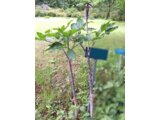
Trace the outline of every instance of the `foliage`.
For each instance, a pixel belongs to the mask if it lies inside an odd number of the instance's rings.
[[[76,42],[76,38],[78,34],[80,33],[76,34],[79,30],[79,33],[83,28],[84,24],[82,19],[78,18],[76,23],[70,23],[73,21],[68,22],[66,26],[62,25],[64,26],[57,28],[53,28],[45,31],[45,33],[43,33],[37,32],[38,39],[45,40],[47,36],[54,40],[50,44],[48,49],[46,49],[47,51],[50,50],[54,50],[58,49],[63,50],[64,54],[66,57],[68,61],[70,73],[71,81],[72,92],[73,100],[74,105],[75,119],[77,118],[77,101],[75,89],[74,77],[72,67],[71,61],[73,58],[74,60],[76,56],[74,51],[72,50],[77,46]],[[63,119],[65,113],[61,111],[59,116],[59,114],[58,113],[58,118]],[[67,28],[71,25],[71,29],[68,30]],[[73,43],[73,45],[70,44]]]
[[[67,8],[65,11],[67,15],[67,17],[81,17],[82,16],[81,12],[79,12],[76,8],[72,7],[73,8]]]
[[[117,5],[116,3],[119,13],[120,18],[121,17],[120,19],[124,21],[125,19],[125,0],[117,0]]]
[[[51,8],[48,9],[50,10],[44,10],[39,6],[36,7],[35,16],[38,17],[43,17],[47,16],[54,17],[59,17],[59,16],[63,17],[67,16],[67,14],[63,9],[59,8],[55,9]]]
[[[52,7],[47,11],[43,11],[36,10],[36,15],[34,16],[42,16],[40,17],[47,16],[45,15],[49,12],[51,17],[55,17],[55,15],[52,15],[53,12],[57,16],[65,17],[64,16],[70,17],[74,17],[83,16],[84,6],[85,3],[88,2],[92,4],[93,6],[92,10],[91,11],[91,15],[90,13],[91,18],[104,18],[118,20],[124,20],[125,12],[125,0],[36,0],[35,3],[37,5],[42,5],[43,3],[48,4],[49,7]],[[62,12],[57,12],[49,11],[54,8],[59,8],[64,10],[63,14],[58,14]],[[76,11],[72,12],[73,8]],[[115,13],[116,11],[116,15],[115,17]],[[75,15],[72,15],[73,14]]]
[[[117,66],[118,56],[116,56],[112,51],[109,55],[109,59],[106,63],[99,61],[97,67],[97,71],[94,88],[95,94],[95,118],[92,120],[124,120],[124,71],[124,60],[123,62],[121,70],[119,72]],[[42,88],[41,93],[36,96],[36,120],[56,120],[60,119],[61,120],[64,116],[65,118],[66,119],[73,119],[74,106],[71,103],[71,93],[69,85],[67,81],[69,80],[67,73],[64,78],[65,79],[59,79],[59,83],[54,83],[57,81],[52,81],[51,77],[49,76],[51,75],[53,71],[50,69],[44,69],[40,71],[35,71],[37,72],[36,77],[38,77],[41,73],[44,77],[38,78],[42,80],[39,81],[45,81],[46,78],[48,78],[48,81],[51,81],[41,85]],[[80,59],[73,64],[77,64],[80,62],[81,64],[77,68],[75,72],[76,76],[76,81],[78,81],[79,82],[75,82],[78,103],[79,115],[78,115],[80,119],[84,120],[88,119],[88,113],[86,112],[88,99],[88,84],[87,65],[86,60],[83,58],[78,58]],[[42,71],[49,74],[50,72],[50,75],[44,74],[42,74]],[[60,71],[65,75],[65,71]],[[57,65],[61,66],[60,64]],[[66,87],[61,87],[64,86]]]
[[[71,24],[72,21],[68,22],[66,26],[63,25],[62,27],[58,28],[53,28],[45,31],[45,33],[43,33],[37,32],[37,36],[39,37],[35,38],[41,40],[46,40],[46,37],[49,37],[55,41],[51,44],[49,46],[48,50],[51,49],[58,49],[63,48],[68,50],[66,51],[72,50],[77,46],[83,43],[84,42],[91,42],[93,45],[95,42],[95,40],[101,39],[106,34],[110,34],[110,32],[111,32],[118,28],[118,26],[113,23],[109,21],[108,21],[100,26],[99,30],[97,30],[94,28],[89,28],[89,29],[93,35],[92,36],[89,34],[83,35],[85,34],[81,34],[81,31],[85,30],[85,26],[86,22],[85,24],[83,20],[84,19],[78,18],[76,22]],[[70,25],[70,29],[66,29],[69,27]]]
[[[102,66],[101,65],[97,67],[98,71],[97,73],[95,87],[94,89],[96,94],[96,103],[95,102],[96,106],[95,115],[97,119],[117,120],[124,120],[124,100],[125,94],[124,90],[125,86],[124,77],[125,70],[124,69],[124,62],[120,70],[118,70],[118,65],[117,67],[118,58],[112,52],[109,57],[110,57],[107,63]],[[100,76],[102,77],[97,77]]]
[[[88,117],[88,113],[86,113],[86,109],[88,101],[88,87],[87,78],[86,63],[83,62],[83,59],[79,59],[81,60],[80,65],[80,70],[75,71],[78,73],[77,80],[80,82],[75,84],[77,93],[78,106],[76,108],[72,105],[71,101],[71,94],[69,85],[67,84],[64,86],[69,90],[67,91],[63,89],[59,92],[61,93],[50,95],[52,94],[50,92],[49,94],[44,91],[44,95],[52,98],[51,99],[47,99],[45,103],[41,107],[46,109],[40,110],[39,111],[40,107],[37,106],[37,117],[43,118],[45,119],[56,118],[56,120],[67,119],[74,119],[74,115],[73,114],[75,109],[78,109],[79,111],[78,117],[82,119],[87,119]],[[52,43],[49,46],[47,50],[55,50],[59,49],[60,50],[64,49],[66,52],[69,59],[74,59],[75,55],[74,48],[79,45],[86,42],[93,42],[101,38],[106,34],[109,34],[118,27],[113,23],[111,22],[107,22],[103,24],[102,24],[98,30],[92,29],[90,29],[92,34],[92,36],[88,34],[86,35],[80,33],[84,30],[86,22],[85,24],[82,19],[78,18],[76,22],[72,24],[72,21],[68,22],[67,25],[64,25],[58,28],[54,28],[46,30],[44,33],[37,32],[37,39],[44,40],[46,40],[46,37],[50,37],[52,39]],[[58,91],[55,89],[60,89],[58,88],[54,88],[51,86],[50,88],[54,89],[51,91]],[[57,94],[56,95],[56,97],[50,97],[54,95]],[[98,87],[94,87],[98,89],[99,89],[99,85]],[[68,78],[68,75],[65,77]],[[100,116],[103,117],[105,116]]]

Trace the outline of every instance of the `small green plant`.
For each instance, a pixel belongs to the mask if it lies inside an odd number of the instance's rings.
[[[73,98],[73,102],[76,108],[77,104],[77,101],[74,82],[75,81],[74,78],[72,67],[72,60],[76,58],[76,55],[74,51],[75,48],[78,44],[77,38],[81,32],[81,29],[82,31],[84,25],[82,20],[81,19],[77,19],[77,22],[71,25],[71,29],[68,29],[72,21],[68,22],[68,23],[65,27],[63,24],[63,26],[59,28],[55,28],[47,30],[43,33],[37,32],[38,39],[45,40],[49,37],[50,40],[53,40],[48,42],[52,43],[49,46],[46,50],[46,51],[51,50],[62,50],[68,61],[70,74],[71,79],[72,93]],[[77,111],[75,108],[75,118],[77,115]]]

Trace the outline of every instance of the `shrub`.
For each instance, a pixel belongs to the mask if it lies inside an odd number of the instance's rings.
[[[98,18],[105,18],[106,16],[106,10],[101,8],[102,9],[95,8],[94,9],[90,11],[90,17],[91,19]]]
[[[51,17],[56,17],[56,14],[52,12],[48,12],[47,15]]]
[[[97,100],[96,98],[95,105],[95,115],[97,120],[105,119],[110,120],[124,120],[124,109],[125,103],[124,98],[125,100],[125,94],[124,90],[125,86],[125,67],[124,69],[125,65],[123,60],[122,68],[119,72],[118,67],[116,64],[117,56],[115,56],[113,55],[115,54],[110,52],[108,59],[108,62],[97,66],[97,71],[95,89],[95,93]]]
[[[42,17],[47,16],[54,17],[58,16],[56,17],[66,17],[67,15],[64,11],[63,9],[53,9],[51,10],[46,11],[42,10],[36,10],[35,13],[35,17]]]
[[[74,12],[76,13],[72,13],[71,16],[72,17],[78,17],[82,16],[80,12]]]
[[[72,13],[67,13],[66,16],[68,17],[72,17]]]
[[[66,13],[56,13],[56,17],[66,17],[67,16]]]
[[[36,10],[42,10],[41,6],[37,5],[35,7]]]
[[[40,11],[35,11],[35,17],[39,17],[40,15]]]
[[[47,12],[41,11],[40,12],[39,10],[35,12],[35,17],[42,17],[47,16]]]
[[[101,12],[100,14],[100,18],[101,18],[105,19],[106,17],[106,12]]]
[[[77,12],[79,11],[75,8],[69,8],[65,10],[67,14],[68,13],[72,13]]]
[[[57,12],[65,12],[64,9],[57,9]]]
[[[111,11],[110,18],[115,21],[120,21],[121,20],[121,16],[119,11],[113,11],[112,13]]]
[[[81,11],[84,10],[84,4],[83,3],[79,3],[78,5],[77,3],[77,9]]]
[[[93,13],[93,17],[96,18],[98,18],[98,14],[97,13]]]
[[[125,14],[122,14],[121,16],[121,20],[124,21],[125,21]]]
[[[78,17],[82,16],[81,12],[80,12],[75,8],[70,8],[66,9],[65,13],[66,11],[66,16],[69,17]]]

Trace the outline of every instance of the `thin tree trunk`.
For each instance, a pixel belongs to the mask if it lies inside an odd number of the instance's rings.
[[[88,75],[89,79],[89,99],[88,97],[89,101],[88,108],[88,112],[89,112],[92,119],[93,115],[93,91],[92,87],[93,89],[92,76],[91,70],[90,59],[90,52],[89,47],[89,43],[88,41],[88,45],[87,49],[89,50],[86,51],[87,53],[86,52],[87,56],[88,70],[89,77]],[[88,34],[88,23],[89,13],[89,9],[91,5],[88,3],[86,3],[85,6],[85,12],[86,26],[86,34]],[[82,45],[81,47],[83,48]]]
[[[111,8],[110,3],[107,7],[107,9],[106,13],[107,11],[106,15],[106,19],[108,19],[110,16],[110,12]]]
[[[71,83],[72,88],[73,100],[75,107],[77,104],[76,95],[74,85],[75,87],[74,82],[74,80],[72,68],[71,60],[68,60],[69,67],[70,71]]]
[[[91,86],[91,84],[90,84],[92,80],[91,68],[90,63],[89,50],[89,48],[86,52],[88,51],[87,56],[88,54],[87,58],[88,70],[89,75],[88,73],[88,77],[89,81],[89,86]],[[88,101],[88,106],[87,110],[90,114],[90,92],[89,92]],[[83,45],[81,43],[80,45],[81,47],[84,51],[85,53],[85,49]],[[89,88],[89,91],[92,91],[91,90],[91,88]]]
[[[75,106],[75,117],[77,120],[77,116],[78,112],[76,106],[77,106],[77,102],[75,89],[74,85],[75,87],[74,82],[74,78],[72,68],[71,59],[70,59],[64,49],[63,51],[67,58],[69,66],[70,71],[70,75],[71,79],[70,78],[71,82],[70,80],[72,88],[73,101]]]
[[[92,94],[92,76],[91,71],[90,60],[90,56],[89,43],[88,46],[87,50],[88,49],[87,51],[88,53],[87,52],[88,56],[87,57],[88,69],[89,77],[88,75],[89,79],[89,84],[90,88],[89,86],[89,92],[90,90],[88,100],[89,100],[88,107],[88,113],[89,111],[91,118],[93,113],[93,112],[92,108],[93,110],[92,104],[93,106],[93,102],[91,101],[93,101],[91,97],[92,97],[91,92]],[[88,35],[88,14],[90,13],[87,13],[88,11],[85,13],[87,14],[86,17],[86,32]]]
[[[106,10],[106,18],[107,20],[110,16],[111,9],[113,4],[114,4],[115,0],[112,0],[107,2],[107,0],[106,1],[106,7],[107,5]]]
[[[95,76],[96,70],[96,66],[97,60],[94,59],[94,64],[93,68],[94,66],[92,73],[91,74],[90,87],[90,98],[89,96],[90,100],[90,116],[93,117],[94,107],[94,90],[93,89]]]
[[[90,105],[89,103],[90,109],[90,115],[92,119],[93,116],[93,112],[94,108],[93,101],[93,83],[90,79],[90,98],[89,96],[90,100]]]
[[[77,102],[75,89],[74,85],[75,87],[74,82],[74,78],[72,68],[71,60],[69,59],[68,58],[68,62],[70,70],[71,81],[72,91],[73,96],[73,100],[75,107],[75,119],[77,119],[78,112],[76,106],[77,108]]]
[[[87,50],[88,48],[87,53],[88,51],[87,55],[88,53],[87,60],[88,66],[88,70],[89,76],[88,74],[89,79],[88,77],[89,81],[89,92],[90,90],[89,95],[89,99],[88,97],[89,101],[88,110],[89,114],[91,111],[91,107],[90,109],[91,105],[91,96],[90,95],[92,87],[91,88],[92,78],[91,70],[90,61],[90,51],[88,46]]]

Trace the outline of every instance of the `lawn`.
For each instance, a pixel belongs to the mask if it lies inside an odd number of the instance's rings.
[[[71,119],[70,113],[72,105],[71,98],[71,89],[69,79],[68,65],[66,59],[61,51],[48,52],[44,52],[44,49],[47,48],[48,43],[44,41],[35,40],[35,49],[36,56],[35,54],[36,59],[35,64],[36,100],[36,120],[59,120],[65,118]],[[96,119],[113,120],[124,120],[124,67],[125,65],[123,60],[122,69],[118,72],[117,65],[117,57],[114,52],[115,48],[125,48],[125,22],[114,22],[118,25],[118,29],[117,29],[109,35],[106,36],[102,39],[96,41],[95,47],[108,49],[109,51],[108,61],[98,61],[97,68],[96,76],[95,93],[96,98],[95,101],[95,113]],[[88,97],[88,82],[87,65],[86,60],[83,56],[85,55],[79,47],[76,51],[81,53],[76,60],[72,61],[73,67],[73,71],[76,77],[75,81],[76,91],[78,99],[78,104],[81,109],[85,107],[87,103]],[[66,24],[67,22],[71,20],[75,21],[77,19],[71,18],[65,18],[58,17],[54,18],[35,18],[35,32],[43,32],[50,28],[54,28],[59,27]],[[88,25],[95,28],[99,28],[101,24],[107,20],[96,19]],[[84,109],[79,111],[80,120],[87,117],[86,111]]]

